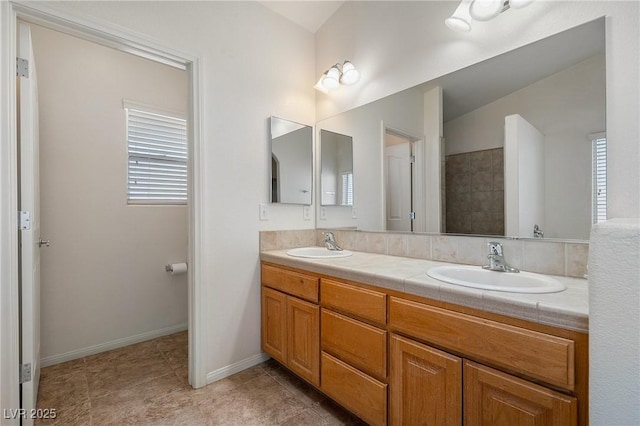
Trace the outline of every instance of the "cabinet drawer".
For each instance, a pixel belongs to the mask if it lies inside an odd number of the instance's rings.
[[[322,351],[321,368],[321,390],[336,401],[357,415],[369,424],[374,425],[385,425],[387,421],[387,385],[376,380]]]
[[[318,303],[318,294],[319,278],[267,265],[261,265],[261,278],[263,285],[267,286],[298,297],[314,302]]]
[[[327,279],[321,279],[321,301],[322,305],[347,314],[373,322],[382,326],[386,326],[386,295],[383,293],[350,285]]]
[[[387,340],[387,332],[372,326],[322,308],[321,313],[321,336],[322,350],[329,352],[344,361],[381,380],[385,380],[387,360],[386,356]]]
[[[462,353],[477,360],[517,371],[528,377],[546,382],[570,390],[575,390],[575,341],[525,329],[438,308],[407,300],[391,297],[390,302],[390,328],[394,331],[398,331],[452,351]]]

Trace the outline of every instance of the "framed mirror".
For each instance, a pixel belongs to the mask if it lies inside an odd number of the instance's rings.
[[[353,185],[354,178],[353,169],[353,142],[352,137],[322,129],[320,133],[321,168],[320,175],[320,205],[325,206],[353,206],[353,200],[354,196]]]
[[[312,127],[291,121],[271,116],[270,121],[270,170],[269,174],[270,188],[270,202],[275,203],[312,205],[313,167],[313,140]]]
[[[603,176],[602,155],[606,156],[605,99],[605,18],[601,18],[479,63],[319,122],[318,127],[336,129],[353,137],[353,162],[359,176],[355,184],[358,229],[372,231],[394,230],[389,224],[389,211],[394,210],[399,218],[411,217],[411,230],[418,232],[537,237],[571,240],[588,240],[591,226],[599,215],[598,206],[606,205],[606,182],[597,176]],[[395,192],[387,177],[392,175],[385,153],[387,133],[409,135],[412,143],[411,187],[401,186],[409,207],[389,207],[389,200]],[[520,139],[523,134],[537,134],[537,142]]]

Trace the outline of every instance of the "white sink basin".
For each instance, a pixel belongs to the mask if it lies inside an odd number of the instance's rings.
[[[339,258],[351,256],[352,252],[345,250],[339,251],[329,250],[324,247],[303,247],[301,248],[295,248],[288,251],[287,252],[288,255],[296,257],[325,259],[323,258]]]
[[[429,276],[438,280],[453,284],[480,289],[521,293],[550,293],[562,291],[566,289],[565,285],[553,278],[532,273],[522,272],[516,273],[491,271],[483,269],[478,266],[438,266],[430,269],[426,272]]]

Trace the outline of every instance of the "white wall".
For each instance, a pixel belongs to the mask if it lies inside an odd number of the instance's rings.
[[[502,147],[504,143],[504,116],[518,113],[531,123],[545,135],[545,163],[546,225],[543,229],[547,238],[588,239],[591,226],[592,166],[592,147],[588,134],[605,131],[605,56],[597,55],[450,121],[444,124],[444,134],[446,141],[446,155]]]
[[[589,308],[590,394],[590,425],[636,425],[640,424],[640,337],[638,326],[640,320],[640,220],[626,219],[609,221],[595,225],[592,231],[589,255],[589,288],[590,304]]]
[[[422,139],[424,118],[423,111],[423,94],[419,89],[404,91],[379,101],[318,122],[317,128],[351,136],[353,140],[354,203],[357,213],[357,219],[351,218],[351,210],[338,206],[326,206],[327,218],[318,221],[318,227],[344,227],[357,225],[358,229],[371,230],[386,229],[383,186],[383,150],[384,138],[382,125]]]
[[[52,7],[67,13],[78,14],[100,22],[106,21],[134,31],[163,45],[198,56],[202,64],[203,136],[203,159],[204,222],[201,236],[204,247],[202,257],[206,262],[202,267],[204,290],[202,297],[208,301],[204,310],[206,316],[204,354],[206,372],[217,372],[225,367],[260,354],[260,327],[258,231],[270,229],[308,229],[314,227],[314,220],[304,221],[302,206],[269,205],[270,221],[258,221],[258,203],[269,201],[269,183],[268,117],[277,116],[301,123],[314,123],[314,36],[256,2],[154,2],[152,8],[147,2],[46,2],[45,7]],[[232,180],[234,185],[221,185]]]
[[[42,250],[41,286],[42,356],[46,363],[63,361],[66,354],[137,335],[187,325],[187,275],[172,276],[165,272],[164,264],[187,261],[187,207],[183,205],[169,206],[127,205],[127,162],[126,121],[123,98],[186,115],[188,82],[186,72],[37,26],[32,24],[32,35],[39,80],[42,236],[52,241],[51,247]]]
[[[362,78],[359,84],[327,96],[318,94],[317,117],[321,119],[353,108],[526,44],[603,16],[607,15],[606,70],[608,159],[608,209],[611,217],[633,218],[640,217],[640,131],[638,124],[640,113],[640,51],[640,4],[635,1],[538,1],[521,10],[511,10],[486,23],[474,22],[472,31],[463,35],[447,29],[443,20],[452,14],[459,2],[346,2],[316,35],[316,77],[330,64],[347,57],[361,70]],[[596,373],[603,371],[600,363],[591,362],[591,386],[603,389],[598,399],[592,399],[590,409],[592,424],[607,423],[607,419],[616,417],[616,410],[637,413],[637,383],[634,378],[640,374],[638,363],[630,369],[616,366],[616,354],[607,349],[606,340],[592,335],[592,344],[608,356],[602,361],[618,373],[615,383]],[[622,328],[638,334],[637,318],[605,315],[591,319],[591,325],[601,329]],[[632,294],[637,312],[638,290],[637,266],[622,267],[619,275],[636,286]],[[631,299],[617,291],[606,304],[614,310],[617,302],[623,304]],[[606,285],[617,285],[613,279],[605,277]],[[629,387],[635,391],[624,394],[617,391]]]

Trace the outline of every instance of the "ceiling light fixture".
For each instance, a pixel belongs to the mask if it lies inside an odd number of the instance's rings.
[[[324,93],[327,93],[339,88],[342,85],[352,85],[358,82],[360,78],[360,73],[350,61],[345,61],[342,65],[338,63],[334,65],[321,76],[314,88]]]
[[[467,32],[471,30],[471,23],[472,19],[479,21],[489,21],[510,8],[519,9],[527,6],[535,0],[462,0],[451,16],[445,20],[445,24],[452,30],[460,32]]]

